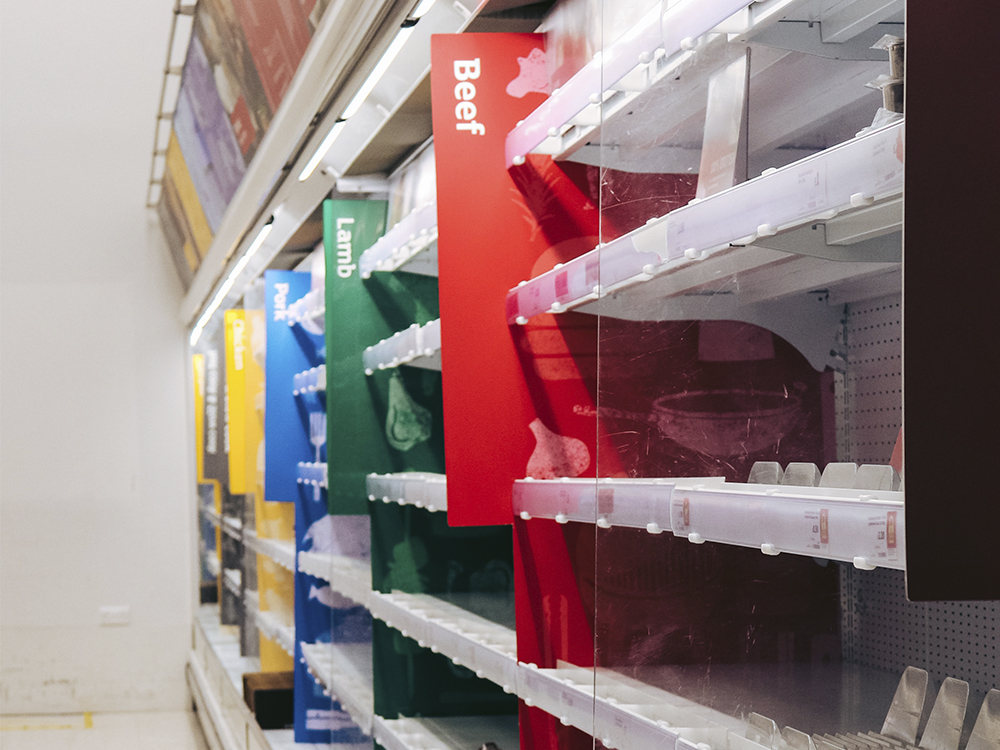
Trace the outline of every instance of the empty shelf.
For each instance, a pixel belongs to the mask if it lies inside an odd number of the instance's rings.
[[[645,297],[674,298],[713,289],[712,305],[720,305],[719,276],[745,275],[735,302],[745,304],[832,285],[898,267],[901,214],[903,123],[899,123],[864,135],[674,211],[535,278],[522,282],[507,294],[508,324],[523,323],[535,315],[579,308],[585,312],[608,312],[607,305],[591,305],[615,292],[641,284]],[[796,261],[795,284],[789,284],[789,259]],[[783,273],[756,273],[779,262]],[[857,263],[829,263],[827,259],[865,261]],[[752,273],[755,286],[747,287],[747,276]]]
[[[323,688],[325,693],[338,702],[351,718],[366,735],[372,735],[374,699],[372,685],[372,649],[370,643],[348,644],[337,644],[323,643],[309,644],[301,643],[303,660],[312,676]]]
[[[295,548],[294,541],[263,538],[258,537],[254,531],[245,530],[243,534],[244,544],[258,554],[262,554],[270,558],[283,567],[294,572],[295,568]]]

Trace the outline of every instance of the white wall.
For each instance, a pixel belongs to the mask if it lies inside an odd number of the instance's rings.
[[[184,664],[190,643],[193,562],[192,471],[185,332],[176,317],[181,291],[154,218],[144,207],[154,121],[173,1],[37,2],[2,0],[0,9],[0,482],[0,710],[4,713],[179,708],[186,705]],[[100,627],[99,606],[129,604],[133,622],[127,627]]]

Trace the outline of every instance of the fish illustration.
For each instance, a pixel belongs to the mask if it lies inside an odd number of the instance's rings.
[[[303,538],[302,547],[308,550],[311,544],[311,551],[336,555],[342,555],[358,559],[368,559],[370,555],[370,523],[369,516],[336,516],[326,515],[311,524]]]
[[[356,606],[354,602],[333,591],[329,585],[321,588],[314,585],[310,585],[308,599],[313,600],[317,600],[324,605],[333,609],[348,609]]]

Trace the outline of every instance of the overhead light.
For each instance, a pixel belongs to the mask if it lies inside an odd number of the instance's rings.
[[[421,0],[421,1],[410,15],[409,17],[413,19],[419,19],[429,10],[436,0]]]
[[[358,112],[364,102],[371,93],[406,42],[413,30],[415,24],[430,8],[436,0],[421,0],[399,30],[392,42],[369,75],[349,103],[299,175],[299,181],[304,181],[309,178],[327,154],[342,130],[346,121]]]
[[[329,151],[340,132],[345,124],[344,120],[341,119],[336,122],[315,152],[299,176],[299,181],[304,181],[308,179]]]
[[[239,274],[244,270],[250,259],[259,249],[273,228],[274,216],[269,219],[263,226],[247,250],[233,268],[226,279],[220,287],[212,301],[205,310],[194,327],[189,340],[191,347],[195,345],[199,339],[202,331],[234,285]]]

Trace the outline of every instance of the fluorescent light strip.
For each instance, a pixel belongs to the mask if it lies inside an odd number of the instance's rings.
[[[391,44],[355,95],[346,107],[338,120],[316,150],[300,174],[299,181],[305,181],[310,177],[327,154],[349,118],[356,114],[363,103],[371,93],[413,32],[413,25],[400,29]],[[421,0],[409,18],[416,20],[423,16],[437,0]]]
[[[347,119],[356,114],[363,102],[371,93],[412,33],[414,26],[399,29],[395,38],[368,77],[344,111],[342,118]]]
[[[299,176],[299,181],[305,181],[311,176],[319,164],[329,151],[337,137],[346,123],[342,119],[336,122],[315,152]]]
[[[421,1],[410,15],[410,18],[415,19],[421,18],[430,8],[436,0],[421,0]]]

